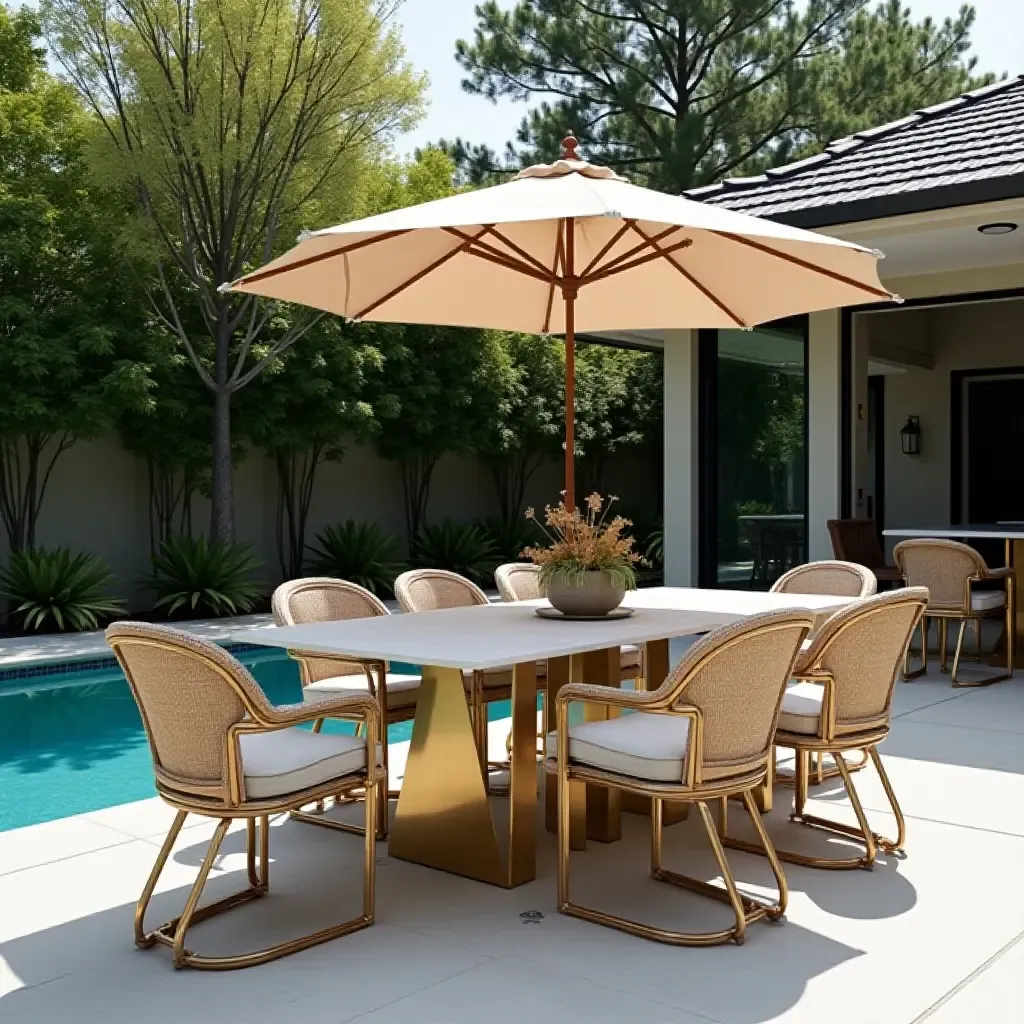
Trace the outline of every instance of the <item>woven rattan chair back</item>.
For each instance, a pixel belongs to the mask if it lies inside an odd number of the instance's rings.
[[[865,598],[874,595],[877,590],[877,582],[874,572],[862,565],[843,561],[823,560],[798,566],[790,570],[778,579],[771,587],[772,592],[788,594],[813,594],[843,597]]]
[[[495,582],[503,602],[512,602],[541,599],[545,596],[540,584],[540,567],[530,563],[509,563],[498,567],[495,572]]]
[[[106,637],[125,673],[142,718],[149,742],[158,784],[170,790],[220,800],[227,800],[227,756],[230,729],[258,709],[270,709],[265,695],[243,665],[217,645],[168,627],[132,622],[118,622],[107,629]]]
[[[892,695],[910,638],[928,602],[928,592],[924,588],[911,587],[876,596],[838,612],[822,626],[800,661],[800,671],[829,676],[835,680],[835,735],[850,734],[888,725]]]
[[[459,574],[445,570],[431,569],[420,569],[404,572],[395,580],[395,595],[401,609],[405,612],[419,612],[489,604],[487,596],[478,586]]]
[[[929,594],[929,607],[959,612],[966,615],[970,613],[970,580],[985,576],[988,571],[985,561],[975,549],[963,543],[942,539],[921,538],[902,541],[894,548],[894,558],[908,586],[928,588]]]
[[[702,777],[705,781],[758,769],[765,763],[771,749],[782,698],[802,643],[815,622],[812,612],[793,609],[753,616],[709,634],[692,647],[658,690],[661,695],[675,690],[678,704],[699,708],[703,724],[703,752]]]
[[[348,581],[327,577],[311,577],[282,583],[275,591],[272,598],[272,608],[276,625],[283,626],[374,617],[389,614],[387,606],[368,590]],[[339,676],[365,674],[363,665],[333,659],[298,658],[304,685]]]

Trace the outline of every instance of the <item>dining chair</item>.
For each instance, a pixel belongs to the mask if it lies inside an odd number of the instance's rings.
[[[388,800],[398,794],[389,790],[387,729],[389,725],[414,719],[421,677],[418,673],[395,673],[386,662],[348,659],[288,651],[298,665],[304,698],[314,701],[330,696],[358,692],[371,694],[378,703],[379,735],[385,772],[379,797],[378,838],[386,838],[388,830]],[[388,607],[368,590],[352,582],[329,577],[309,577],[285,582],[274,590],[271,602],[275,625],[282,627],[329,621],[342,621],[390,615]],[[323,816],[323,806],[318,806],[315,813],[297,809],[291,816],[308,823],[347,830],[348,825]]]
[[[400,575],[395,582],[395,595],[402,612],[415,613],[449,608],[482,606],[490,603],[485,593],[473,582],[458,574],[447,570],[425,568],[410,570]],[[469,694],[469,700],[475,739],[485,780],[490,767],[499,770],[507,768],[507,764],[498,762],[488,763],[487,705],[493,702],[510,699],[513,679],[513,665],[483,670],[465,670],[464,676]],[[538,670],[537,686],[541,691],[546,684],[546,676]]]
[[[899,585],[902,581],[902,575],[898,567],[889,565],[886,561],[875,520],[869,518],[829,519],[827,525],[835,559],[863,565],[873,573],[879,585]]]
[[[795,750],[797,763],[792,822],[863,844],[864,854],[856,857],[830,858],[777,849],[779,859],[809,867],[839,869],[872,868],[878,849],[889,854],[903,854],[906,836],[905,820],[877,749],[890,732],[892,693],[911,638],[926,608],[929,593],[922,587],[909,587],[869,598],[833,615],[818,631],[807,650],[801,653],[793,671],[794,683],[785,690],[774,744]],[[830,754],[842,778],[858,823],[854,826],[805,813],[810,754]],[[872,831],[843,754],[855,750],[868,750],[897,823],[897,837],[891,840]],[[725,846],[760,854],[760,846],[733,838],[724,827]]]
[[[367,693],[353,693],[312,703],[273,706],[245,667],[217,645],[169,627],[120,621],[107,629],[105,636],[123,670],[142,718],[151,753],[157,793],[177,812],[137,904],[134,922],[135,944],[143,949],[162,944],[170,947],[175,968],[230,969],[261,964],[372,925],[374,916],[377,791],[381,772],[376,741],[379,731],[377,702]],[[269,817],[326,798],[358,790],[365,791],[363,838],[362,910],[355,918],[254,952],[212,956],[194,953],[185,944],[191,926],[269,893]],[[218,821],[181,915],[154,929],[146,930],[144,917],[161,873],[189,813]],[[199,908],[199,901],[230,824],[245,819],[248,888]],[[364,737],[319,733],[299,727],[323,718],[360,719],[365,725]]]
[[[910,670],[908,650],[905,678],[913,678],[926,673],[928,665],[927,637],[929,620],[934,619],[938,622],[940,670],[950,672],[952,686],[957,688],[983,686],[1009,678],[1013,675],[1015,620],[1015,571],[1009,567],[991,569],[978,552],[968,545],[951,540],[932,538],[916,538],[903,541],[894,547],[894,557],[907,585],[925,587],[929,593],[927,607],[921,621],[922,650],[920,667]],[[1007,660],[1003,670],[983,678],[967,680],[958,677],[967,623],[974,623],[976,633],[976,655],[979,662],[982,657],[981,637],[982,623],[985,618],[1001,618],[1004,622]],[[948,663],[948,625],[950,621],[960,622],[951,672]],[[999,589],[976,589],[977,584],[999,583]]]
[[[546,767],[558,779],[558,910],[566,914],[668,944],[702,946],[731,941],[742,944],[747,926],[762,918],[777,920],[785,913],[788,895],[786,879],[754,802],[754,791],[770,778],[773,739],[785,690],[802,643],[815,622],[810,612],[790,609],[750,617],[712,632],[696,643],[655,691],[635,691],[576,683],[562,687],[556,703],[556,730],[549,734]],[[650,799],[651,878],[717,899],[733,908],[734,924],[714,932],[687,932],[665,929],[574,903],[570,895],[571,786],[584,784],[609,787]],[[772,902],[740,895],[708,805],[714,800],[724,806],[733,795],[742,799],[774,872],[779,896]],[[665,800],[696,804],[724,882],[724,888],[671,870],[663,866],[663,816]],[[569,725],[569,708],[575,702],[632,712],[618,717]]]
[[[873,572],[864,566],[846,561],[830,560],[819,560],[794,567],[779,578],[770,588],[771,592],[789,594],[811,594],[858,598],[873,596],[877,590],[877,581]]]
[[[845,561],[821,560],[795,567],[781,577],[771,588],[772,592],[790,594],[814,594],[861,599],[875,595],[877,588],[876,575],[866,566]],[[812,755],[808,763],[808,784],[819,784],[840,774],[836,766],[827,767],[822,756]],[[847,762],[847,767],[853,771],[861,770],[868,764],[869,756],[865,749],[858,761]],[[795,769],[793,776],[780,772],[776,780],[783,785],[793,785],[795,780]],[[818,614],[817,625],[821,625],[831,616],[832,612]],[[810,638],[804,644],[805,650],[810,642]]]

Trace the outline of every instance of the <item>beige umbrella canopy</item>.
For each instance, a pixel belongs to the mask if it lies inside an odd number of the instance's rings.
[[[840,240],[632,185],[613,171],[578,159],[574,137],[567,137],[561,160],[527,168],[509,182],[313,232],[277,260],[229,285],[228,289],[311,306],[354,320],[450,325],[566,335],[566,503],[574,503],[574,332],[684,328],[746,328],[789,315],[896,298],[879,281],[876,262],[880,254]]]

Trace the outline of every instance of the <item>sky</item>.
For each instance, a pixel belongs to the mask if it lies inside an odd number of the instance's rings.
[[[454,58],[455,40],[473,38],[475,0],[405,0],[397,16],[401,24],[408,57],[415,67],[427,72],[430,80],[427,116],[418,128],[401,139],[398,147],[403,153],[440,138],[452,139],[458,136],[502,149],[506,140],[513,138],[524,111],[524,105],[506,101],[494,104],[482,97],[467,95],[460,87],[462,72]],[[973,52],[979,57],[978,70],[1024,74],[1024,0],[972,0],[977,13],[973,36]],[[964,0],[906,0],[916,20],[928,16],[938,20],[955,15]],[[501,6],[512,7],[512,0],[501,0]]]

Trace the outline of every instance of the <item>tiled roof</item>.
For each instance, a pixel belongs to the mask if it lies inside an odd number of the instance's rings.
[[[734,179],[688,192],[689,197],[804,227],[815,227],[986,201],[1024,196],[1024,78],[1023,74],[914,113],[898,121],[858,133],[831,144],[821,154],[747,178]]]

